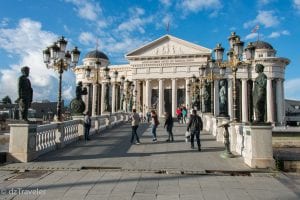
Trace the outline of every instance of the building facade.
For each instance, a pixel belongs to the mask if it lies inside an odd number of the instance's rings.
[[[95,115],[103,114],[105,105],[105,96],[109,97],[109,105],[111,113],[120,110],[130,111],[134,106],[139,112],[145,113],[154,108],[161,117],[166,112],[170,112],[175,117],[176,108],[180,106],[192,107],[196,108],[202,112],[209,112],[216,117],[220,115],[220,96],[219,92],[221,88],[220,82],[226,86],[226,112],[231,119],[233,115],[233,72],[229,66],[222,74],[220,67],[209,68],[209,63],[212,59],[212,54],[213,50],[205,47],[188,42],[170,35],[165,35],[125,55],[129,63],[124,65],[109,65],[109,60],[103,52],[96,50],[87,54],[83,60],[83,65],[77,66],[74,70],[76,77],[76,82],[82,81],[84,86],[88,88],[88,94],[83,98],[86,104],[86,110]],[[284,85],[285,68],[289,64],[289,60],[285,58],[276,57],[276,50],[268,43],[261,41],[257,41],[252,43],[255,52],[252,60],[247,62],[249,64],[239,66],[236,75],[236,90],[234,91],[236,95],[237,117],[240,122],[248,122],[255,119],[252,100],[254,81],[257,75],[255,68],[256,63],[265,65],[264,72],[267,77],[267,88],[266,121],[274,123],[282,123],[285,118],[284,93]],[[108,65],[109,71],[109,80],[105,74]],[[205,68],[204,73],[200,73],[201,68]],[[210,97],[207,104],[206,100],[206,96]],[[102,63],[96,67],[96,62]]]

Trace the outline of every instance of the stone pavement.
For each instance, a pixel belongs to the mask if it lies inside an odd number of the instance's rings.
[[[205,133],[201,134],[203,152],[199,152],[190,148],[190,144],[185,143],[184,138],[185,126],[176,124],[174,130],[175,142],[171,143],[165,142],[167,135],[160,124],[158,131],[158,143],[153,143],[148,124],[143,124],[139,129],[142,145],[131,145],[129,141],[131,136],[129,124],[125,124],[117,129],[113,129],[94,136],[88,142],[80,141],[61,150],[49,153],[30,163],[21,163],[7,164],[0,167],[0,199],[95,199],[99,200],[106,199],[111,200],[115,199],[142,200],[161,200],[174,199],[189,200],[193,199],[198,200],[222,199],[227,200],[286,199],[291,200],[300,198],[300,174],[286,174],[269,171],[259,171],[253,170],[244,165],[241,158],[223,159],[219,155],[224,149],[223,144],[217,143],[211,135]]]

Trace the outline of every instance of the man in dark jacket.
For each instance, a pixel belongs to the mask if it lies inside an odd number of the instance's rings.
[[[194,136],[196,136],[196,139],[198,147],[198,151],[201,151],[200,136],[200,131],[202,130],[203,126],[202,120],[200,116],[197,115],[197,111],[195,110],[193,110],[192,113],[189,123],[187,127],[187,131],[190,131],[191,135],[191,147],[193,150],[194,146]]]
[[[165,141],[169,142],[172,141],[173,143],[174,139],[172,131],[173,125],[173,119],[171,114],[166,112],[165,115],[165,120],[164,129],[165,127],[168,133],[168,139]]]

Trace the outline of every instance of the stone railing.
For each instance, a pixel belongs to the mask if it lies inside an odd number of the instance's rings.
[[[84,127],[83,122],[84,116],[76,116],[73,120],[62,122],[55,123],[44,125],[39,125],[30,123],[26,124],[10,124],[10,139],[9,146],[8,161],[12,161],[27,162],[32,160],[48,152],[58,149],[62,148],[67,145],[77,140],[84,138]],[[127,113],[113,113],[115,114],[91,117],[92,122],[92,126],[90,131],[90,135],[95,134],[99,134],[103,130],[111,128],[124,122],[129,120],[129,116]]]
[[[229,133],[230,150],[236,155],[242,156],[246,164],[253,168],[273,168],[274,166],[273,154],[272,145],[272,129],[275,129],[269,124],[261,124],[257,125],[253,124],[252,125],[243,123],[234,122],[229,122],[229,118],[223,117],[215,117],[210,114],[204,113],[201,116],[203,120],[203,130],[210,132],[214,136],[218,142],[224,142],[224,128],[220,125],[228,123],[230,124]]]

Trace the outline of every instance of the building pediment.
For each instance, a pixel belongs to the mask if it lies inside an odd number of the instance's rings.
[[[139,58],[152,57],[173,56],[195,55],[210,55],[212,51],[212,50],[183,40],[170,35],[166,35],[162,37],[139,48],[127,54],[126,57],[129,61],[132,58]]]

